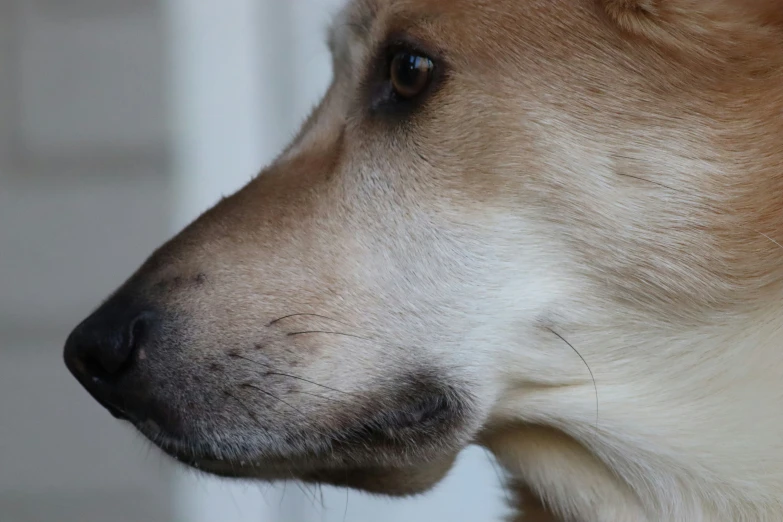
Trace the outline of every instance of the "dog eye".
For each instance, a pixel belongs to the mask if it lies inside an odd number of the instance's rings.
[[[425,90],[429,85],[431,81],[434,68],[434,64],[432,60],[424,55],[402,51],[393,55],[390,64],[390,80],[394,93],[399,99],[408,100],[414,98]]]

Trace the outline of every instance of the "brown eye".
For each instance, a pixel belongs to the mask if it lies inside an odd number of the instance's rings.
[[[425,56],[408,52],[399,52],[393,56],[391,63],[390,77],[392,86],[396,95],[403,99],[410,99],[422,93],[430,83],[434,67],[432,60]]]

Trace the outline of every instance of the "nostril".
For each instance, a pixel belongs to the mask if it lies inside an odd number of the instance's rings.
[[[86,352],[83,356],[80,361],[81,368],[84,373],[92,378],[101,380],[102,381],[108,381],[111,377],[111,373],[105,369],[102,361],[97,356],[97,355],[91,352]]]
[[[136,316],[126,327],[123,332],[119,333],[112,343],[104,349],[99,351],[98,361],[103,371],[112,376],[120,375],[132,362],[133,356],[144,341],[145,336],[147,335],[149,326],[152,320],[152,313],[145,311]]]
[[[80,374],[82,378],[87,377],[104,381],[109,381],[122,375],[132,363],[133,356],[148,334],[154,318],[152,313],[147,311],[137,314],[130,320],[123,320],[123,314],[103,314],[99,311],[75,329],[66,341],[65,354],[66,363],[74,374]]]
[[[149,328],[153,321],[153,316],[152,312],[146,311],[138,315],[131,323],[128,329],[128,336],[127,343],[129,351],[129,356],[135,353],[144,342],[149,331]]]

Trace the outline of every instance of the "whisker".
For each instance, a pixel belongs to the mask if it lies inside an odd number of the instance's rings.
[[[365,398],[361,395],[337,389],[297,376],[272,370],[265,372],[265,375],[275,375],[295,379],[332,391],[351,396],[357,396]],[[242,354],[234,354],[233,357],[238,358],[263,367],[270,368],[275,368],[271,365],[261,361],[257,361],[241,355]]]
[[[768,235],[762,232],[755,230],[753,231],[755,232],[767,239],[775,245],[781,249],[783,249],[783,245],[782,245],[777,241]]]
[[[597,388],[597,384],[593,373],[589,365],[585,359],[579,351],[568,341],[560,334],[551,328],[546,328],[561,340],[573,350],[579,357],[582,361],[586,367],[591,377],[594,389],[595,394],[596,410],[596,420],[595,425],[596,431],[598,430],[599,418],[599,397]]]
[[[266,429],[262,425],[250,408],[238,397],[227,390],[224,390],[224,393],[228,396],[232,398],[238,403],[239,403],[249,416],[254,422],[261,430],[266,431]]]
[[[267,326],[271,326],[280,322],[286,319],[296,317],[315,317],[324,319],[332,321],[343,325],[349,327],[353,327],[352,325],[325,315],[310,313],[294,313],[279,318],[274,320],[267,324]]]
[[[361,394],[353,392],[348,392],[335,388],[312,381],[304,378],[289,374],[275,371],[267,371],[265,375],[273,375],[285,377],[290,378],[311,384],[322,388],[328,390],[350,396],[363,398],[367,399],[367,397]]]
[[[297,481],[294,481],[297,487],[302,493],[311,503],[312,506],[315,507],[317,500],[313,491],[308,488],[306,488],[301,484]]]
[[[294,393],[302,395],[306,395],[325,400],[334,402],[339,404],[351,406],[352,404],[346,401],[324,395],[319,394],[302,390],[290,390],[289,393]],[[253,384],[251,383],[247,382],[241,384]],[[264,375],[269,375],[269,373],[265,373]]]
[[[317,434],[323,436],[327,436],[316,423],[312,422],[310,418],[302,411],[283,399],[272,393],[250,383],[244,383],[239,386],[253,389],[282,403],[301,415],[305,421],[305,425],[312,429]],[[226,392],[232,397],[240,403],[260,428],[264,429],[261,424],[252,412],[243,401],[229,392]]]
[[[280,501],[278,507],[279,509],[282,508],[285,497],[287,491],[287,487],[289,482],[289,480],[284,480],[283,485],[284,485],[282,495],[281,493]]]
[[[308,416],[302,411],[276,395],[271,392],[253,384],[249,383],[244,383],[240,386],[251,388],[260,392],[263,394],[273,398],[278,401],[286,405],[293,410],[297,412],[304,417],[309,420]]]
[[[388,343],[378,339],[378,336],[372,332],[363,331],[367,335],[360,335],[346,332],[325,330],[314,330],[309,330],[295,331],[286,333],[287,336],[297,336],[311,334],[322,334],[344,336],[359,339],[370,342],[378,343],[391,348],[401,348],[392,343]],[[297,317],[312,317],[324,319],[349,328],[353,328],[361,331],[362,329],[349,323],[326,315],[315,313],[293,313],[278,318],[271,321],[265,326],[270,327],[287,319]]]
[[[669,186],[659,182],[650,180],[644,178],[629,174],[618,172],[617,171],[617,175],[626,177],[634,179],[655,185],[659,186],[668,190],[675,192],[684,193],[684,192],[675,189]]]
[[[372,341],[372,339],[352,334],[340,332],[331,331],[315,330],[306,331],[290,332],[286,334],[289,336],[294,336],[310,334],[325,334],[342,336],[355,338],[360,339],[367,341]]]

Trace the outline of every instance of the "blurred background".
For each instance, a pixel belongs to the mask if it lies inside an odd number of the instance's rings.
[[[60,354],[68,331],[128,276],[155,247],[219,198],[244,184],[284,146],[329,82],[332,70],[324,40],[327,23],[343,0],[0,0],[0,522],[274,522],[499,521],[506,508],[495,470],[481,450],[466,451],[454,473],[434,492],[421,498],[393,501],[330,488],[315,490],[294,483],[276,486],[220,481],[175,467],[128,426],[113,419],[67,373]]]

